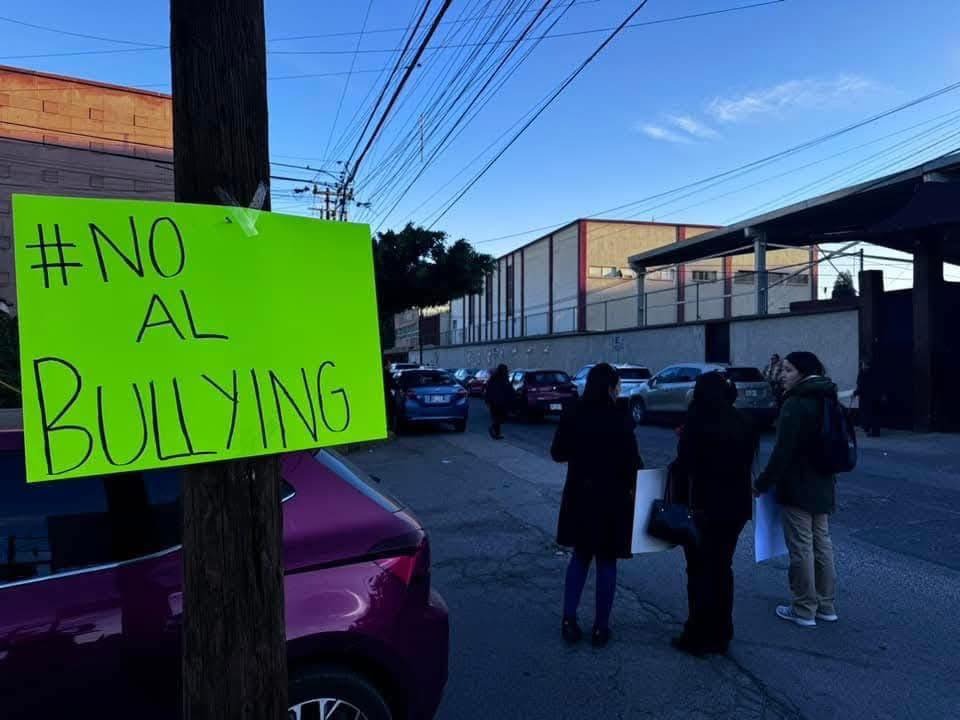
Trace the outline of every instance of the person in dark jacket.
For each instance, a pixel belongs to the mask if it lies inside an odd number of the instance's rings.
[[[878,381],[877,374],[872,362],[868,359],[864,359],[858,374],[856,389],[854,395],[859,400],[859,413],[861,424],[865,432],[871,437],[879,436],[879,425],[878,418],[879,402]]]
[[[502,430],[502,425],[506,418],[513,395],[513,390],[509,380],[509,372],[506,364],[500,364],[491,376],[486,385],[486,400],[491,416],[492,422],[489,431],[492,438],[498,440],[503,439]]]
[[[776,443],[766,468],[756,481],[755,492],[760,495],[775,487],[777,503],[781,504],[785,538],[790,558],[789,580],[793,598],[792,604],[776,607],[778,617],[804,627],[814,627],[817,620],[835,622],[838,618],[835,607],[836,575],[828,518],[835,509],[835,476],[818,470],[814,461],[814,453],[819,437],[824,402],[837,398],[837,386],[826,376],[823,365],[813,353],[795,352],[788,355],[783,364],[785,402],[779,419]]]
[[[596,596],[596,613],[592,636],[593,645],[604,647],[610,639],[609,622],[616,584],[617,558],[630,558],[636,473],[642,466],[634,433],[634,424],[626,411],[616,405],[620,384],[616,371],[609,364],[600,364],[590,369],[583,397],[563,415],[553,441],[551,452],[554,461],[568,463],[567,476],[563,491],[558,523],[557,544],[574,549],[566,575],[562,629],[562,637],[572,645],[583,636],[577,621],[577,611],[591,561],[595,559],[597,568]]]
[[[751,422],[734,407],[737,394],[735,386],[720,372],[702,374],[697,380],[687,421],[680,434],[676,459],[669,470],[672,494],[677,501],[686,503],[694,512],[700,537],[699,545],[684,547],[687,564],[688,617],[683,633],[671,642],[676,649],[698,656],[709,653],[725,653],[733,636],[732,620],[734,585],[732,561],[740,533],[752,514],[752,468],[757,448],[757,437]]]

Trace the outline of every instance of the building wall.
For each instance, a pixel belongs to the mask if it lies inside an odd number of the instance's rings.
[[[620,332],[592,333],[524,339],[497,343],[435,348],[425,352],[426,361],[442,367],[491,367],[502,361],[513,367],[556,368],[572,373],[587,363],[603,361],[644,364],[655,371],[672,364],[683,362],[702,362],[705,358],[705,325],[700,322],[666,327],[633,329]],[[850,390],[855,386],[859,356],[859,310],[843,310],[802,315],[795,314],[766,318],[746,318],[730,321],[732,363],[763,368],[773,351],[783,355],[795,349],[807,349],[816,353],[826,365],[829,373],[841,390]]]
[[[13,271],[11,195],[18,192],[54,195],[173,200],[171,100],[169,96],[0,66],[0,300],[15,304],[15,280]]]
[[[546,334],[548,330],[549,270],[549,238],[544,238],[524,248],[524,271],[523,275],[524,295],[525,336]]]
[[[577,328],[577,315],[579,284],[579,226],[575,223],[553,235],[553,333],[574,332]]]

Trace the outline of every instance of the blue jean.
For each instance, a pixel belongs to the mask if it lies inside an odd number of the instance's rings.
[[[608,629],[616,585],[617,567],[616,558],[597,558],[596,599],[596,614],[594,628],[601,629]],[[578,608],[587,577],[593,554],[576,549],[571,558],[566,575],[564,598],[564,619],[576,619]]]

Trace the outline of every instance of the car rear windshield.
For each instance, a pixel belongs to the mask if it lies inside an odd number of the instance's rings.
[[[758,369],[750,367],[733,367],[726,370],[726,374],[729,379],[735,383],[745,383],[764,382],[763,374]]]
[[[448,386],[456,384],[454,379],[450,374],[434,371],[432,372],[406,372],[401,375],[399,381],[402,387],[407,388],[437,386]]]
[[[570,378],[566,373],[554,371],[540,371],[529,373],[526,381],[535,386],[546,385],[566,384],[570,382]]]
[[[327,450],[322,450],[315,455],[316,460],[358,491],[384,509],[391,513],[396,513],[402,509],[400,503],[386,495],[381,491],[373,487],[372,482],[378,481],[360,469],[342,456],[335,452]]]
[[[617,370],[619,376],[621,380],[645,380],[650,379],[651,373],[649,369],[643,368],[622,368]]]

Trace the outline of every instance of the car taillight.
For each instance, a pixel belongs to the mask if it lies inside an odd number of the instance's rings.
[[[461,387],[456,391],[456,395],[460,397],[464,397],[468,394],[466,389]]]
[[[405,392],[405,396],[410,399],[416,399],[418,396],[416,391],[411,389]]]
[[[415,590],[423,594],[424,602],[428,598],[430,590],[430,569],[431,557],[429,541],[426,535],[423,536],[416,548],[412,553],[376,560],[377,565],[398,579],[411,590]]]

